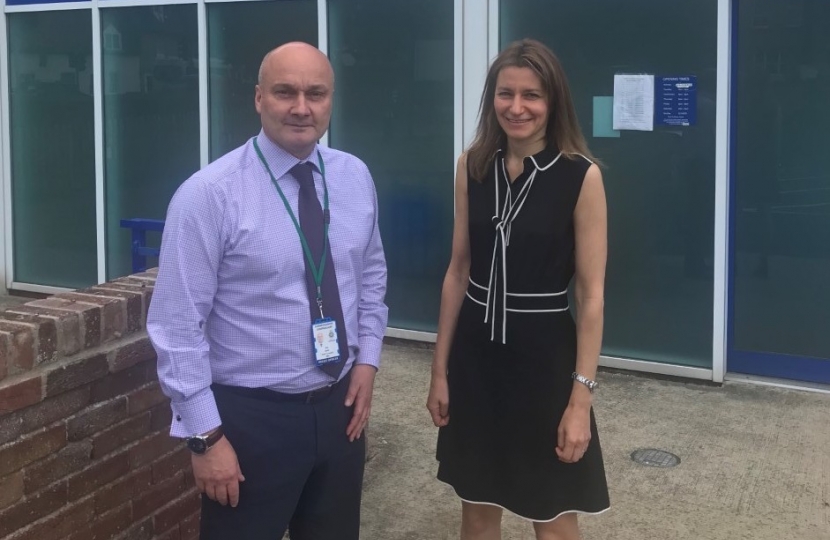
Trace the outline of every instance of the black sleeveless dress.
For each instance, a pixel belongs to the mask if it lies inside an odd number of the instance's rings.
[[[590,161],[578,156],[572,160],[551,147],[524,160],[524,171],[512,184],[508,181],[502,153],[497,154],[489,174],[480,182],[468,180],[469,236],[471,255],[470,282],[460,311],[448,363],[450,423],[439,430],[437,457],[439,462],[438,479],[451,485],[462,500],[500,506],[522,517],[536,521],[549,521],[566,512],[599,513],[609,508],[609,496],[596,424],[591,411],[591,442],[583,458],[575,464],[562,463],[555,454],[558,427],[571,395],[576,358],[576,325],[568,309],[567,290],[575,270],[573,213]]]

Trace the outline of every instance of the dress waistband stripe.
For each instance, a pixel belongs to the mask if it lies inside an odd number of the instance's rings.
[[[507,300],[506,311],[511,312],[536,313],[543,313],[567,311],[569,307],[567,289],[563,291],[550,293],[506,293]],[[466,294],[472,301],[486,307],[488,296],[488,289],[471,280]]]

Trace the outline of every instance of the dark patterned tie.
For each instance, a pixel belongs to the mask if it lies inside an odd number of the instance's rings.
[[[299,222],[316,265],[320,264],[324,243],[324,214],[315,189],[311,163],[298,163],[289,173],[298,181],[300,187],[298,200]],[[324,315],[336,321],[340,355],[338,360],[327,363],[319,368],[337,380],[348,358],[348,347],[340,297],[330,245],[327,249],[326,262],[321,287]],[[304,256],[311,321],[321,318],[317,302],[317,291],[312,269],[306,257]],[[309,334],[309,341],[313,337]]]

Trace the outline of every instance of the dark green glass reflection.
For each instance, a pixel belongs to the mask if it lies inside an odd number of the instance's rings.
[[[130,232],[120,228],[120,220],[126,218],[164,219],[167,206],[177,187],[198,168],[200,163],[197,16],[195,4],[101,9],[103,64],[107,255],[107,273],[110,278],[131,273]]]
[[[453,218],[454,130],[453,3],[445,0],[421,0],[406,2],[391,2],[384,0],[329,0],[330,54],[337,79],[330,141],[332,146],[355,154],[367,163],[377,186],[380,208],[380,226],[385,248],[389,271],[387,301],[390,311],[390,327],[435,332],[443,277],[449,259]]]
[[[74,288],[86,286],[97,282],[94,143],[94,115],[92,85],[92,44],[91,15],[88,10],[8,14],[10,115],[14,266],[14,279],[18,282]]]
[[[830,288],[825,285],[830,271],[830,154],[827,150],[830,132],[830,4],[822,0],[806,0],[801,2],[740,0],[738,18],[735,167],[734,236],[734,347],[740,350],[825,358],[830,359]]]

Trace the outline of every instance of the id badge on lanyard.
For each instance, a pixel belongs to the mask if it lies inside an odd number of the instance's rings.
[[[314,341],[315,359],[317,366],[322,366],[329,363],[338,361],[340,353],[337,331],[336,321],[331,318],[327,317],[315,320],[312,326],[312,336]]]

